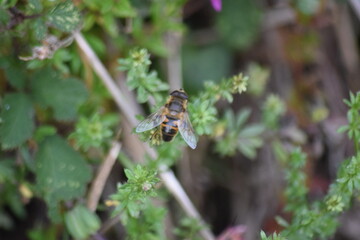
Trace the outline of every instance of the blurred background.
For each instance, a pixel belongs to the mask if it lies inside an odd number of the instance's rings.
[[[230,239],[245,240],[257,240],[261,229],[268,233],[278,232],[284,229],[274,220],[277,215],[291,222],[291,214],[284,211],[286,203],[283,193],[285,186],[283,167],[274,152],[274,143],[281,143],[283,147],[300,146],[307,155],[305,169],[309,200],[313,201],[324,198],[330,184],[335,178],[340,164],[355,152],[352,145],[345,134],[336,132],[340,126],[347,124],[347,108],[343,100],[360,90],[360,64],[359,60],[360,28],[360,0],[222,0],[221,10],[217,11],[210,0],[176,1],[175,7],[168,1],[133,0],[125,1],[128,5],[108,0],[73,0],[83,16],[82,33],[122,89],[126,90],[125,73],[118,71],[117,59],[126,57],[129,50],[135,47],[147,48],[151,55],[151,69],[158,71],[159,78],[169,82],[171,91],[183,86],[191,97],[204,90],[205,82],[219,83],[223,79],[241,73],[249,77],[247,91],[240,95],[235,95],[232,104],[220,100],[216,106],[220,116],[225,116],[213,127],[211,136],[201,136],[196,151],[184,151],[183,157],[172,168],[191,199],[216,236],[233,231],[239,231]],[[5,94],[17,91],[16,82],[26,77],[27,73],[50,65],[64,76],[75,76],[84,82],[90,93],[91,102],[79,110],[85,114],[98,110],[118,114],[114,103],[76,44],[58,48],[50,60],[19,61],[18,56],[34,56],[33,49],[48,32],[64,39],[67,32],[59,27],[41,33],[41,22],[31,22],[34,17],[21,19],[15,9],[28,16],[28,5],[39,1],[2,1],[0,37],[0,94],[2,101]],[[0,239],[35,239],[43,239],[27,233],[34,228],[34,222],[47,222],[45,201],[27,195],[16,186],[14,192],[6,186],[6,176],[0,179]],[[360,208],[358,200],[354,200],[352,207],[340,216],[340,223],[332,240],[360,240]],[[65,137],[75,129],[75,117],[69,120],[52,118],[52,113],[36,108],[37,125],[46,124],[54,126]],[[137,148],[138,141],[127,125],[123,125],[123,152],[129,158],[142,162],[143,152]],[[26,172],[27,165],[23,166],[21,150],[8,149],[2,151],[0,155],[17,159],[16,166],[24,182],[33,183],[35,174]],[[116,182],[125,181],[122,164],[116,163],[105,187],[102,199],[116,191]],[[122,230],[112,230],[107,239],[123,239]],[[101,157],[104,152],[92,154],[88,163],[98,164],[95,159]],[[167,206],[179,216],[178,207],[173,199]],[[234,122],[242,117],[250,130]],[[27,144],[30,156],[36,149],[30,140]],[[128,90],[125,95],[130,99],[135,99],[135,94]],[[44,9],[54,3],[43,2]],[[102,218],[108,217],[109,213],[100,213]],[[55,239],[68,239],[55,234]],[[231,136],[232,131],[237,132],[236,136]],[[15,79],[15,83],[9,83],[10,79]],[[11,200],[17,203],[12,207]],[[25,87],[24,92],[30,91]]]

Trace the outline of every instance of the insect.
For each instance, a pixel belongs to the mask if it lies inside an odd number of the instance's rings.
[[[176,136],[179,130],[181,135],[185,141],[192,149],[196,149],[197,142],[188,114],[187,110],[187,106],[188,96],[183,89],[179,89],[172,92],[165,105],[158,110],[147,117],[144,121],[140,122],[136,129],[137,133],[147,131],[156,127],[160,125],[159,133],[163,141],[168,142],[172,140]]]

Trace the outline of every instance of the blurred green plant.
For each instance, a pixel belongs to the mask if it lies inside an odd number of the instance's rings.
[[[290,224],[281,217],[277,218],[279,224],[285,228],[280,234],[282,238],[295,240],[326,239],[334,234],[338,223],[338,216],[352,205],[352,199],[357,196],[360,188],[360,155],[359,150],[356,146],[359,142],[358,126],[356,124],[360,116],[360,92],[355,95],[350,92],[350,100],[344,100],[345,104],[349,106],[348,117],[349,124],[339,128],[338,132],[347,132],[350,139],[354,140],[355,150],[355,155],[344,161],[339,168],[336,178],[329,188],[328,192],[324,198],[310,203],[307,197],[308,190],[306,186],[306,176],[304,172],[299,170],[305,168],[306,156],[299,148],[296,148],[289,153],[279,144],[274,144],[276,156],[281,160],[285,167],[285,177],[287,184],[284,193],[287,200],[285,210],[291,212],[293,216]],[[266,237],[265,233],[261,232],[262,239],[273,239]]]
[[[142,165],[137,165],[133,170],[125,169],[125,174],[128,179],[126,184],[119,184],[117,192],[110,197],[112,200],[118,202],[118,204],[114,210],[114,214],[118,214],[121,213],[122,220],[126,223],[130,217],[134,218],[138,218],[141,212],[147,204],[148,198],[157,196],[155,189],[155,187],[159,180],[156,176],[157,175],[157,171],[140,166]]]
[[[129,58],[121,59],[119,61],[119,70],[123,71],[127,71],[127,84],[130,90],[137,90],[137,100],[141,103],[148,101],[149,97],[152,96],[158,102],[164,98],[157,92],[161,91],[165,91],[169,89],[168,84],[164,83],[157,76],[157,72],[148,70],[151,64],[150,55],[146,49],[135,49],[129,52]]]
[[[113,215],[120,215],[121,220],[128,232],[128,239],[142,239],[146,240],[159,239],[165,239],[163,221],[167,210],[161,207],[156,207],[151,203],[150,199],[157,196],[156,189],[156,185],[160,180],[156,177],[157,172],[150,167],[138,165],[133,170],[125,169],[125,174],[128,180],[123,184],[119,184],[117,192],[109,197],[115,203],[116,207],[113,212]]]
[[[261,231],[260,234],[261,240],[287,240],[287,238],[285,238],[276,233],[271,234],[273,235],[267,236],[266,237],[266,233],[263,231]]]
[[[245,156],[251,159],[256,158],[256,149],[262,146],[263,142],[261,135],[265,130],[263,125],[259,124],[252,124],[245,126],[245,123],[248,119],[250,115],[250,110],[246,109],[241,111],[235,116],[232,110],[228,110],[225,114],[223,121],[218,125],[225,125],[226,129],[220,136],[216,138],[216,142],[215,151],[219,153],[223,156],[233,156],[237,151],[241,152]]]
[[[286,106],[283,100],[278,97],[277,95],[271,94],[269,95],[268,95],[264,103],[262,108],[263,120],[264,123],[267,128],[275,130],[278,129],[279,125],[279,121],[280,117],[284,114],[286,110]]]
[[[76,239],[85,239],[96,232],[100,227],[100,220],[97,216],[97,215],[90,211],[89,209],[82,205],[77,205],[71,210],[66,213],[64,217],[66,226],[68,231],[69,231],[70,235]]]
[[[348,138],[352,140],[353,140],[355,148],[358,154],[360,150],[359,146],[360,138],[360,113],[359,115],[360,107],[360,92],[359,92],[355,95],[352,93],[350,93],[350,99],[348,100],[344,100],[345,104],[349,107],[349,109],[347,113],[348,124],[343,126],[338,129],[338,132],[342,133],[343,132],[347,132]]]
[[[263,12],[259,6],[258,6],[256,1],[239,1],[223,0],[223,6],[222,11],[219,12],[216,17],[216,27],[221,37],[226,44],[233,48],[244,49],[248,47],[254,42],[258,35],[259,28],[263,16]]]
[[[270,70],[267,68],[263,67],[256,63],[252,63],[247,67],[247,72],[250,78],[248,92],[253,95],[258,96],[262,95],[263,94],[266,87],[267,82],[270,75]]]
[[[199,240],[203,239],[198,235],[199,230],[200,230],[205,227],[204,226],[200,224],[197,220],[192,218],[185,217],[180,220],[180,223],[173,231],[176,236],[181,239],[186,239]]]

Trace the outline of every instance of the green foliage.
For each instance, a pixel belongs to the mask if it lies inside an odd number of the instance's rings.
[[[85,60],[82,53],[74,46],[54,50],[60,42],[81,26],[83,17],[83,34],[103,62],[113,66],[111,60],[117,58],[135,46],[127,58],[119,60],[120,70],[127,72],[127,82],[130,89],[135,91],[139,103],[151,102],[159,106],[164,103],[169,87],[151,67],[150,54],[145,47],[154,55],[165,56],[169,53],[164,40],[167,33],[183,34],[184,30],[182,10],[186,0],[161,0],[153,1],[121,0],[49,1],[35,0],[23,1],[11,0],[0,2],[1,59],[0,88],[2,109],[0,115],[0,140],[4,155],[11,157],[0,160],[0,226],[8,229],[14,226],[12,215],[20,218],[25,216],[25,202],[32,197],[25,194],[27,190],[36,197],[46,201],[51,222],[46,228],[36,223],[28,235],[33,240],[64,238],[87,238],[101,227],[99,218],[82,205],[91,175],[90,168],[85,159],[103,158],[109,143],[114,137],[113,129],[119,120],[107,114],[115,109],[108,94]],[[232,53],[229,48],[244,49],[256,40],[263,13],[253,1],[224,1],[223,11],[216,15],[216,26],[219,38],[204,48],[192,44],[191,48],[184,50],[185,77],[188,81],[190,99],[188,110],[197,135],[209,135],[216,143],[216,151],[227,156],[239,152],[250,158],[254,157],[257,149],[262,145],[261,136],[265,125],[276,133],[279,119],[286,109],[281,99],[271,96],[264,105],[263,124],[246,124],[250,112],[243,111],[238,114],[228,111],[218,111],[215,104],[228,106],[233,100],[233,94],[244,92],[249,87],[252,94],[259,95],[264,91],[268,70],[257,67],[249,68],[250,79],[241,75],[216,81],[230,72]],[[285,193],[289,201],[288,211],[298,213],[291,224],[277,218],[287,229],[281,234],[292,239],[312,239],[329,235],[335,227],[334,218],[348,207],[352,197],[358,188],[359,157],[350,158],[339,173],[339,179],[332,187],[324,201],[308,205],[306,198],[305,175],[300,169],[304,166],[304,156],[296,151],[290,154],[284,153],[284,163],[288,168],[285,175],[291,187]],[[127,232],[127,239],[165,239],[163,221],[166,211],[152,205],[151,198],[156,196],[158,179],[155,169],[161,164],[172,165],[181,156],[183,141],[178,137],[171,143],[158,146],[158,158],[144,166],[138,166],[124,172],[128,179],[111,198],[118,204],[114,213],[119,214]],[[201,226],[193,219],[184,219],[175,232],[180,239],[196,239]],[[343,128],[358,145],[359,140],[358,117],[354,111],[349,118],[349,125]],[[33,47],[37,46],[31,50],[51,50],[45,57],[29,61],[25,64],[17,58]],[[203,91],[197,94],[191,88],[197,80],[202,86],[202,80],[216,80],[206,83]],[[9,10],[13,6],[25,18],[18,20]],[[65,140],[68,136],[77,149],[73,149]],[[87,87],[91,92],[91,99],[83,106],[88,95]],[[53,46],[47,40],[52,35],[56,41]],[[284,239],[275,234],[270,239]],[[86,81],[86,87],[79,79]],[[69,206],[76,206],[69,211]]]
[[[15,179],[15,168],[14,161],[11,159],[1,159],[0,162],[0,184],[5,182],[8,181],[13,182]]]
[[[233,156],[238,151],[245,155],[247,158],[253,159],[256,155],[256,149],[262,146],[263,142],[261,138],[261,135],[264,130],[263,126],[259,124],[252,124],[245,127],[245,123],[248,119],[250,115],[250,110],[245,110],[241,111],[235,116],[232,110],[228,110],[225,114],[224,118],[220,124],[221,125],[225,125],[226,129],[222,135],[217,138],[217,142],[215,148],[217,152],[224,156]]]
[[[189,110],[193,125],[196,132],[200,135],[209,135],[214,134],[214,126],[217,121],[217,111],[214,104],[222,98],[226,99],[228,102],[232,102],[233,98],[232,94],[241,93],[246,90],[248,79],[249,78],[240,74],[227,79],[223,79],[219,84],[215,84],[211,82],[205,83],[205,90],[199,93],[197,97],[193,98],[194,100],[190,99],[189,106]]]
[[[281,116],[285,113],[286,109],[285,103],[280,99],[277,95],[271,94],[266,99],[263,105],[263,121],[266,126],[270,129],[274,129],[272,130],[278,129],[279,120]]]
[[[74,78],[64,78],[57,72],[50,68],[45,68],[38,71],[34,74],[32,78],[31,87],[34,99],[40,106],[44,108],[49,107],[54,111],[54,117],[58,120],[73,120],[76,118],[77,110],[80,104],[84,103],[87,97],[87,91],[83,83]]]
[[[240,49],[244,49],[250,46],[254,41],[257,37],[263,14],[259,7],[257,5],[256,1],[247,0],[241,1],[223,0],[223,7],[222,11],[217,14],[216,25],[217,29],[224,41],[231,47]]]
[[[263,231],[262,230],[260,234],[261,240],[287,240],[287,238],[285,238],[276,233],[274,233],[270,236],[266,236],[265,232]]]
[[[125,168],[125,174],[128,179],[127,183],[118,186],[117,192],[111,196],[111,199],[119,202],[119,204],[114,211],[115,215],[123,211],[122,218],[125,223],[126,223],[129,217],[136,218],[140,217],[140,211],[144,209],[149,197],[153,197],[156,196],[155,186],[160,180],[156,177],[157,173],[155,170],[147,169],[138,164],[133,171]]]
[[[349,109],[347,113],[348,125],[343,126],[338,129],[338,132],[347,132],[349,139],[353,140],[357,153],[359,153],[360,147],[359,148],[360,136],[360,113],[359,115],[360,107],[360,92],[357,92],[357,94],[350,93],[350,99],[348,100],[344,100],[345,104],[349,107]]]
[[[196,219],[185,217],[186,218],[182,218],[180,222],[180,225],[176,228],[174,230],[175,235],[180,239],[187,239],[198,240],[202,239],[198,234],[199,231],[205,227],[199,223]]]
[[[59,220],[57,205],[60,201],[69,200],[80,197],[84,194],[86,185],[91,176],[89,168],[81,155],[73,149],[59,136],[55,135],[44,139],[40,144],[39,149],[35,156],[36,164],[36,172],[38,188],[44,197],[50,207],[49,212],[50,216],[55,220]]]
[[[151,204],[148,201],[138,218],[129,218],[127,223],[126,228],[128,235],[127,239],[132,240],[165,240],[166,238],[164,231],[164,218],[166,214],[166,209],[160,207],[156,207]]]
[[[293,150],[289,155],[285,153],[277,146],[276,154],[281,157],[285,166],[285,177],[288,184],[285,190],[285,195],[287,199],[287,203],[285,209],[293,213],[293,217],[291,223],[287,223],[283,218],[278,218],[280,224],[286,228],[280,233],[284,238],[293,240],[320,239],[325,239],[333,235],[338,224],[337,217],[344,211],[350,207],[352,198],[357,195],[360,187],[360,157],[359,153],[342,163],[338,172],[336,180],[330,186],[327,195],[321,200],[309,204],[307,197],[306,176],[304,172],[298,170],[304,168],[306,160],[306,156],[298,149]],[[348,131],[349,138],[353,138],[355,145],[359,142],[356,134],[357,128],[352,128],[354,121],[359,118],[360,98],[358,93],[356,96],[350,93],[350,100],[343,101],[350,107],[348,114],[349,125],[341,127],[339,131]],[[262,239],[268,239],[263,232],[261,234]],[[349,130],[353,130],[350,135]]]
[[[16,62],[9,61],[8,63],[7,61],[4,67],[5,74],[9,82],[12,86],[18,90],[23,90],[25,86],[26,80],[26,72],[24,68],[24,64],[14,63]]]
[[[250,78],[248,92],[256,96],[259,96],[263,94],[266,86],[266,84],[270,75],[270,70],[267,68],[263,67],[256,63],[251,63],[248,68],[247,71]]]
[[[30,240],[56,240],[57,234],[57,230],[55,225],[54,225],[47,227],[48,228],[41,226],[37,226],[29,231],[27,235]]]
[[[196,132],[201,135],[205,135],[205,134],[209,135],[213,132],[211,126],[215,124],[217,120],[216,115],[217,115],[217,111],[214,105],[211,100],[207,99],[207,100],[196,99],[195,101],[189,104],[189,112],[191,112],[191,116],[193,125]]]
[[[1,144],[3,149],[8,149],[16,147],[20,145],[30,138],[34,130],[34,124],[33,120],[34,116],[34,110],[31,103],[30,98],[26,94],[20,93],[14,93],[5,95],[2,106],[2,110],[0,116],[1,120],[0,131],[0,138]]]
[[[149,97],[153,96],[157,102],[163,98],[157,91],[164,91],[169,89],[168,84],[164,83],[157,77],[157,73],[154,71],[150,71],[149,68],[151,63],[150,59],[150,55],[146,49],[135,49],[130,52],[129,57],[124,59],[119,60],[120,67],[118,68],[122,71],[127,71],[127,79],[128,87],[132,90],[136,89],[137,93],[137,100],[141,103],[148,101]]]
[[[97,216],[97,215],[90,211],[89,209],[82,205],[77,205],[70,211],[66,213],[64,217],[66,226],[68,230],[72,237],[76,239],[85,239],[89,237],[90,235],[95,233],[100,227],[100,220]]]
[[[288,183],[289,181],[289,186],[286,188],[284,193],[287,199],[287,204],[285,210],[296,213],[303,211],[303,209],[307,207],[307,201],[306,196],[308,192],[306,185],[306,176],[304,172],[298,170],[302,170],[305,166],[306,160],[306,155],[299,149],[301,148],[297,148],[291,152],[288,156],[288,158],[285,164],[287,165],[286,167],[285,178]]]
[[[119,214],[122,221],[127,231],[128,235],[127,239],[136,240],[145,240],[166,239],[164,233],[163,220],[167,211],[164,208],[156,207],[151,204],[150,198],[157,196],[156,189],[156,185],[160,180],[156,177],[157,173],[153,168],[137,165],[133,170],[125,169],[125,174],[128,180],[124,185],[119,184],[117,192],[110,197],[117,205],[113,213],[115,214]]]
[[[75,131],[69,135],[69,139],[70,138],[74,139],[77,147],[86,150],[91,147],[99,147],[113,136],[113,132],[110,127],[118,123],[118,118],[116,115],[110,116],[111,115],[106,116],[102,116],[95,114],[90,118],[80,117],[80,118],[75,127]]]
[[[62,31],[66,32],[70,32],[74,30],[79,26],[81,19],[80,14],[76,8],[73,4],[71,0],[67,0],[65,1],[60,3],[55,6],[51,11],[48,16],[48,20],[51,25]]]

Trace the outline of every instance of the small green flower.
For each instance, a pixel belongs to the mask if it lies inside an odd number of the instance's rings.
[[[343,202],[342,201],[342,197],[339,195],[333,195],[326,201],[327,209],[328,210],[332,212],[341,212],[343,211],[345,206]]]
[[[270,127],[268,128],[276,129],[278,125],[279,118],[285,113],[286,109],[285,103],[278,96],[274,94],[270,94],[263,105],[263,120],[266,126]]]
[[[247,76],[243,76],[243,74],[241,73],[232,77],[232,91],[233,93],[237,93],[241,94],[241,93],[246,91],[248,83],[249,77]]]

